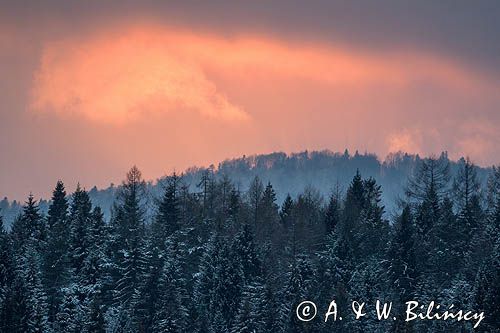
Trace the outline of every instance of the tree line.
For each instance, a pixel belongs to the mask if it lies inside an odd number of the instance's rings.
[[[80,187],[69,196],[62,182],[57,183],[46,215],[40,212],[37,201],[30,195],[9,231],[5,229],[0,215],[0,332],[201,332],[213,333],[290,332],[468,332],[473,330],[470,323],[423,321],[406,323],[402,320],[381,322],[370,316],[361,321],[347,315],[342,321],[299,321],[295,314],[295,307],[304,300],[314,300],[324,314],[332,298],[346,310],[352,300],[372,302],[376,299],[394,301],[394,308],[402,308],[407,300],[435,301],[484,312],[486,317],[476,331],[491,332],[500,329],[500,168],[493,167],[486,187],[477,180],[476,166],[466,158],[454,179],[450,179],[448,160],[443,158],[426,158],[408,181],[403,196],[397,201],[398,213],[389,217],[381,202],[382,188],[372,177],[365,178],[356,170],[345,192],[337,188],[327,198],[311,187],[294,197],[288,195],[280,206],[272,184],[255,177],[246,191],[241,191],[229,177],[216,178],[210,170],[205,171],[195,189],[175,173],[164,180],[161,194],[154,201],[155,215],[146,214],[149,197],[145,182],[136,166],[128,172],[113,206],[110,218],[105,219],[100,207],[93,205],[87,191]]]

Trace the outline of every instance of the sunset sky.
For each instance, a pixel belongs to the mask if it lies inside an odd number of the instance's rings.
[[[179,1],[49,1],[2,1],[0,5],[0,198],[24,199],[31,191],[36,196],[48,197],[57,180],[62,179],[71,191],[79,181],[86,188],[119,183],[126,171],[135,163],[149,180],[195,165],[205,166],[223,159],[258,153],[325,149],[375,152],[380,158],[399,150],[426,155],[446,150],[453,159],[467,155],[478,164],[486,166],[500,162],[500,1],[436,1]]]

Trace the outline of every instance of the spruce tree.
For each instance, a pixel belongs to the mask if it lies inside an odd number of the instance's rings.
[[[23,207],[22,214],[16,218],[12,226],[11,232],[15,250],[20,251],[26,244],[28,240],[32,239],[36,240],[36,250],[40,251],[44,248],[46,232],[45,223],[39,211],[39,207],[31,193]]]
[[[299,320],[296,315],[295,312],[296,307],[304,300],[308,299],[309,294],[314,284],[314,271],[309,257],[302,255],[296,258],[288,272],[286,272],[286,279],[281,292],[281,301],[279,305],[280,312],[277,326],[278,332],[311,332],[311,326],[306,323]]]
[[[270,288],[266,285],[256,281],[245,286],[242,292],[242,299],[239,306],[238,311],[231,329],[230,333],[242,333],[265,332],[275,332],[277,329],[277,310],[273,296]]]
[[[261,202],[262,196],[264,189],[262,182],[259,177],[256,176],[252,181],[248,190],[247,194],[248,202],[250,206],[252,219],[253,223],[253,227],[256,229],[258,224],[259,212],[259,206]]]
[[[198,271],[195,275],[195,282],[193,290],[193,301],[195,308],[194,320],[197,323],[196,332],[208,332],[207,327],[209,327],[214,315],[213,309],[212,296],[213,291],[216,285],[216,281],[215,277],[217,264],[221,255],[221,249],[223,244],[217,235],[212,235],[208,242],[204,244],[202,257],[198,266]]]
[[[143,276],[145,267],[144,242],[144,211],[142,202],[144,194],[145,185],[140,172],[135,165],[127,174],[126,181],[123,183],[116,209],[115,221],[117,236],[117,251],[114,263],[118,269],[118,279],[115,286],[115,300],[125,307],[129,306],[135,290],[138,286]]]
[[[12,297],[13,289],[12,291],[14,277],[15,261],[13,256],[12,245],[9,235],[4,228],[2,216],[0,214],[0,332],[8,332],[12,330],[13,319],[12,316]]]
[[[293,199],[291,197],[288,193],[281,207],[280,212],[280,220],[282,224],[286,229],[290,229],[291,227],[291,218],[294,205]]]
[[[339,235],[349,243],[353,248],[357,248],[359,244],[358,237],[356,232],[360,226],[360,221],[361,213],[365,203],[364,184],[358,169],[348,188],[346,194],[344,214],[342,220],[339,230]]]
[[[412,217],[410,208],[406,206],[394,225],[393,231],[388,252],[389,265],[388,274],[388,279],[389,285],[392,290],[400,309],[402,309],[405,302],[412,299],[415,296],[416,280],[417,269],[416,271],[415,234],[414,221]]]
[[[279,231],[278,226],[279,228],[279,208],[276,202],[276,194],[270,182],[269,182],[262,193],[262,195],[258,204],[258,215],[256,227],[255,232],[258,239],[265,240],[271,240],[275,234]]]
[[[83,278],[81,272],[84,266],[84,264],[89,254],[91,243],[90,232],[92,224],[91,216],[92,206],[88,193],[78,185],[76,190],[73,195],[71,204],[69,217],[71,222],[69,253],[69,259],[71,263],[72,273],[74,281],[78,281]]]
[[[159,280],[159,298],[153,325],[153,331],[160,332],[187,332],[187,327],[188,311],[186,304],[188,297],[185,277],[182,270],[182,264],[184,260],[181,249],[175,239],[170,238],[166,240],[166,252],[167,256]]]
[[[340,217],[340,212],[341,214],[338,196],[334,194],[333,193],[330,197],[328,204],[326,208],[324,220],[325,228],[326,233],[329,234],[333,232],[339,223]]]
[[[158,205],[157,213],[152,223],[151,227],[154,246],[158,246],[161,251],[163,251],[165,240],[181,228],[181,218],[179,194],[180,186],[178,176],[174,173],[172,176],[168,177],[166,186],[162,197]]]
[[[43,263],[44,278],[43,280],[46,287],[49,307],[49,321],[54,321],[62,296],[60,291],[67,281],[69,275],[68,266],[69,262],[68,253],[69,239],[70,231],[68,217],[68,203],[63,182],[58,181],[54,190],[48,212],[47,225],[47,249],[45,252]]]
[[[484,332],[492,332],[497,331],[500,327],[500,293],[498,292],[500,289],[500,238],[497,238],[494,251],[488,259],[482,265],[477,274],[473,295],[474,299],[474,303],[476,311],[484,311],[485,315],[484,321],[479,328],[479,331]]]
[[[17,258],[17,274],[21,281],[21,301],[23,305],[23,311],[20,315],[22,322],[22,332],[45,332],[49,329],[46,295],[42,283],[41,258],[40,254],[37,250],[36,243],[39,241],[32,237],[25,243],[21,252]]]
[[[252,282],[256,278],[260,276],[262,272],[262,264],[257,252],[257,246],[254,240],[253,234],[249,225],[245,224],[240,232],[236,236],[231,246],[231,256],[236,263],[240,266],[245,282],[248,283]]]
[[[383,217],[385,208],[381,203],[381,186],[376,183],[375,179],[370,178],[363,181],[364,193],[364,203],[361,216],[361,228],[358,232],[359,236],[358,237],[361,241],[360,251],[362,256],[365,260],[370,256],[371,256],[381,259],[388,240],[389,225]]]

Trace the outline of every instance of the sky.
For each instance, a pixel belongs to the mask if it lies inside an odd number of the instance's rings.
[[[277,151],[321,150],[373,152],[382,159],[390,152],[402,151],[427,155],[447,151],[451,158],[469,156],[477,164],[487,166],[500,163],[500,1],[431,1],[382,0],[378,1],[178,1],[5,1],[0,2],[0,196],[23,200],[31,192],[37,197],[48,197],[57,180],[63,180],[71,192],[78,182],[87,188],[119,183],[131,165],[138,165],[146,179],[154,179],[175,171],[180,172],[191,166],[207,166],[227,158]]]

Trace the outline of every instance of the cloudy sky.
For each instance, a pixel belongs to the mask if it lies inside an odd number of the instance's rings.
[[[296,1],[292,0],[264,1],[50,1],[1,1],[0,9],[0,195],[22,200],[31,191],[37,196],[47,196],[57,180],[62,179],[71,191],[78,181],[87,187],[118,183],[130,165],[137,164],[147,178],[152,179],[194,165],[208,165],[230,157],[276,151],[292,152],[306,149],[355,150],[374,152],[382,158],[391,152],[400,150],[427,155],[445,150],[454,158],[467,155],[480,165],[500,163],[500,1],[434,1]]]

